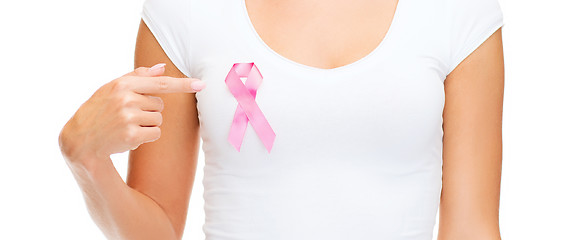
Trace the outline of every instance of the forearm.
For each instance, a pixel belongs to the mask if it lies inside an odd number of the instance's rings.
[[[83,193],[84,198],[89,212],[92,218],[108,239],[176,239],[177,237],[173,227],[166,214],[163,210],[154,200],[130,187],[125,183],[116,170],[110,158],[104,159],[95,159],[94,163],[100,163],[89,166],[81,164],[76,164],[66,161]]]

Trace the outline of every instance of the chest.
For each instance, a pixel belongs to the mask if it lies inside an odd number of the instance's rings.
[[[438,21],[422,21],[422,18],[437,18],[440,14],[428,0],[418,7],[408,0],[400,2],[387,36],[388,18],[381,21],[366,15],[375,13],[379,19],[390,11],[351,11],[349,6],[326,8],[318,3],[312,7],[282,0],[280,4],[290,4],[288,8],[271,3],[259,5],[257,0],[240,1],[237,5],[232,1],[194,2],[191,12],[188,63],[190,75],[208,83],[206,89],[196,94],[201,133],[205,153],[223,155],[237,159],[242,155],[271,157],[279,156],[310,161],[316,156],[326,159],[335,156],[346,156],[358,153],[367,153],[373,159],[386,150],[402,156],[427,148],[428,143],[437,154],[441,137],[441,119],[444,100],[443,84],[445,65],[445,39],[441,37],[443,24]],[[271,154],[267,152],[254,128],[249,124],[239,152],[227,141],[238,103],[225,84],[225,79],[234,63],[254,62],[264,78],[257,90],[255,100],[276,135]],[[375,39],[382,44],[357,44],[359,39]],[[355,31],[362,31],[359,37],[353,36]],[[363,26],[371,26],[370,30],[362,30]],[[364,6],[351,5],[356,8]]]
[[[329,69],[349,64],[362,58],[372,51],[380,44],[390,28],[397,6],[397,0],[383,1],[374,0],[350,1],[322,0],[318,1],[308,0],[282,0],[278,1],[260,0],[245,0],[247,15],[253,26],[254,30],[267,46],[284,57],[301,64],[319,68]]]

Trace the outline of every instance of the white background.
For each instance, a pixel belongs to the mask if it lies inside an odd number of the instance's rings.
[[[2,111],[0,119],[1,132],[0,145],[0,239],[105,239],[88,214],[79,188],[60,154],[57,140],[60,129],[77,109],[100,86],[133,69],[134,46],[143,1],[102,0],[98,1],[33,0],[29,1],[5,1],[0,8],[0,100]],[[503,29],[506,75],[503,124],[503,170],[500,213],[500,222],[503,239],[583,239],[583,92],[583,5],[578,1],[569,0],[537,1],[500,0],[506,23]],[[202,225],[204,218],[201,181],[204,157],[201,151],[184,239],[203,239]],[[127,153],[112,155],[116,167],[124,179],[127,168]]]

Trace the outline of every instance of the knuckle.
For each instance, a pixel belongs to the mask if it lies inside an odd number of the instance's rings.
[[[162,98],[156,96],[146,95],[147,96],[150,98],[150,102],[152,106],[154,106],[155,111],[162,111],[164,106],[164,102],[163,102]]]
[[[190,90],[192,89],[191,85],[191,81],[187,79],[183,79],[182,82],[184,91],[185,90]]]
[[[127,80],[127,78],[123,77],[121,78],[119,78],[112,82],[112,89],[115,91],[123,91],[128,89],[129,88],[129,84]]]
[[[160,126],[161,125],[163,121],[163,117],[161,113],[157,112],[155,116],[156,116],[157,120],[157,126]]]
[[[163,78],[159,78],[158,82],[159,86],[159,90],[167,90],[169,87],[169,82],[167,78],[161,77]]]
[[[136,129],[132,127],[128,127],[125,132],[123,136],[124,141],[132,145],[138,141],[138,135]]]
[[[135,101],[131,95],[127,94],[120,94],[119,97],[119,103],[123,106],[132,106],[135,102]]]
[[[161,112],[164,108],[164,102],[160,97],[156,97],[158,103],[160,107],[159,108]]]
[[[158,127],[153,127],[151,128],[153,132],[151,136],[147,137],[149,138],[144,142],[153,142],[159,139],[161,135],[161,129]]]
[[[156,140],[160,138],[161,136],[161,129],[159,127],[155,127],[154,129],[155,133],[154,135],[155,139]]]
[[[122,118],[122,121],[126,124],[132,123],[134,119],[135,115],[135,114],[129,111],[125,111],[122,115],[121,120]]]

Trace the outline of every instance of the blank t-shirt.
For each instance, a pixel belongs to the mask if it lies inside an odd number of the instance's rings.
[[[206,81],[207,87],[196,94],[198,115],[205,159],[203,180],[205,220],[203,228],[207,240],[290,240],[355,239],[428,240],[432,238],[440,196],[442,180],[442,116],[445,98],[444,79],[455,67],[503,25],[502,11],[497,0],[400,0],[390,28],[381,43],[369,54],[353,63],[332,69],[324,69],[301,64],[280,55],[263,42],[253,27],[243,0],[145,0],[142,17],[170,59],[183,74]],[[277,136],[269,153],[254,128],[248,125],[239,152],[227,139],[238,103],[226,84],[225,79],[233,64],[253,62],[263,77],[254,99]]]

